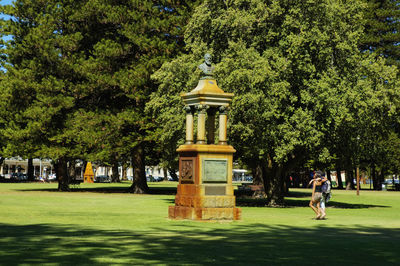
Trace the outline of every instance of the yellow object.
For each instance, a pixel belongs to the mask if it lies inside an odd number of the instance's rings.
[[[94,173],[93,171],[91,162],[88,162],[86,166],[86,168],[84,174],[84,183],[94,183]]]

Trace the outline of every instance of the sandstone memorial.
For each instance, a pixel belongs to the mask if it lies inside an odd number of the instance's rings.
[[[235,198],[232,183],[232,172],[234,148],[227,144],[227,112],[233,97],[233,93],[226,93],[219,88],[213,74],[214,68],[211,64],[211,55],[206,54],[204,63],[199,66],[204,75],[199,81],[196,88],[190,92],[181,95],[185,104],[186,116],[186,142],[177,149],[179,156],[179,182],[174,206],[169,206],[169,218],[174,219],[209,220],[239,220],[241,216],[241,209],[235,207]],[[216,143],[215,128],[217,113],[219,118],[218,143]],[[194,138],[194,118],[197,113],[197,139]]]

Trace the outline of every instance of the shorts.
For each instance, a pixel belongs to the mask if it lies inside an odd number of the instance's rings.
[[[319,203],[321,201],[322,197],[322,193],[320,192],[316,192],[314,193],[313,202],[315,203]]]

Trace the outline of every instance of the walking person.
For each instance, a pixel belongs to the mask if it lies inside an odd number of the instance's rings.
[[[322,192],[322,196],[320,204],[321,211],[322,215],[321,215],[320,219],[325,219],[326,215],[325,206],[326,208],[326,203],[330,200],[331,196],[331,183],[323,174],[322,177],[321,181],[322,183],[321,188]]]
[[[322,219],[324,219],[326,215],[325,208],[325,201],[323,201],[322,185],[327,181],[327,178],[322,175],[324,174],[320,171],[316,171],[314,174],[313,179],[309,182],[309,186],[312,182],[313,186],[312,195],[309,205],[315,213],[316,214],[316,218],[317,220]],[[322,207],[321,205],[322,202]]]

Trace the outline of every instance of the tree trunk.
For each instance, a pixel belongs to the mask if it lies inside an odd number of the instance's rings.
[[[267,194],[265,193],[265,189],[263,177],[263,172],[261,164],[261,162],[260,162],[252,169],[253,185],[260,186],[261,186],[260,190],[253,191],[252,198],[267,198]]]
[[[382,169],[380,172],[379,176],[378,177],[378,183],[377,181],[379,189],[380,190],[382,190],[382,185],[385,180],[385,169]]]
[[[178,177],[176,173],[175,169],[168,169],[169,172],[171,177],[174,181],[179,181]]]
[[[332,181],[331,178],[331,173],[329,169],[326,170],[327,174],[327,179],[331,182]]]
[[[58,191],[70,191],[69,184],[70,182],[68,174],[67,165],[67,160],[65,157],[60,157],[55,165],[56,171],[56,175],[58,182]]]
[[[346,189],[347,190],[352,190],[354,189],[353,176],[353,170],[345,170]]]
[[[373,190],[380,190],[383,188],[380,186],[378,186],[378,181],[376,173],[376,169],[375,165],[373,165],[371,170],[373,185]]]
[[[167,181],[168,181],[168,171],[166,167],[162,169],[164,170],[163,171],[164,179],[162,180]]]
[[[118,168],[119,166],[118,161],[114,160],[112,163],[112,171],[111,182],[120,182],[119,174],[119,170]]]
[[[340,189],[343,189],[343,184],[341,174],[341,170],[337,168],[336,170],[337,178],[337,185],[338,187],[336,188]]]
[[[141,194],[148,193],[149,189],[147,184],[145,172],[145,156],[143,146],[140,144],[133,150],[132,155],[133,179],[133,182],[129,190],[132,193]]]
[[[253,185],[260,185],[264,186],[263,178],[262,167],[260,164],[258,164],[252,169]]]
[[[271,206],[284,206],[284,182],[283,167],[273,162],[271,158],[269,158],[268,162],[263,168],[263,175],[264,185],[267,196],[269,202],[268,205]]]
[[[308,186],[309,180],[310,182],[309,175],[310,170],[307,168],[308,169],[303,169],[305,170],[300,173],[301,178],[302,188],[307,188]]]
[[[122,180],[127,180],[127,168],[125,163],[123,163],[122,166]]]
[[[89,163],[85,160],[82,161],[82,166],[83,168],[81,170],[81,177],[80,177],[83,181],[84,177],[84,173],[86,169],[87,163]],[[94,175],[96,175],[95,172]]]
[[[284,195],[287,196],[289,195],[290,180],[290,176],[288,175],[287,174],[284,178],[283,183],[283,187]]]
[[[33,159],[31,158],[29,158],[28,161],[27,177],[28,181],[34,181],[34,172]]]
[[[75,160],[69,160],[68,163],[68,174],[69,178],[71,181],[76,179],[76,170],[75,166],[76,168],[75,162],[76,164]]]

